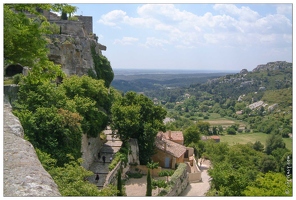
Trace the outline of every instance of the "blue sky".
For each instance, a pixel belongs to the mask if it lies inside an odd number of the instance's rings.
[[[253,70],[257,65],[275,61],[283,61],[292,62],[292,3],[281,4],[277,3],[235,4],[225,3],[221,4],[207,3],[142,4],[124,3],[82,3],[74,4],[66,2],[77,7],[77,15],[93,16],[93,31],[99,38],[98,42],[108,47],[103,53],[107,57],[114,69],[126,68],[141,69],[180,69],[203,70],[234,70],[239,71],[243,69]]]

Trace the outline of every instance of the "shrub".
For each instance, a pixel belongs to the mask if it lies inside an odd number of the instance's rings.
[[[23,77],[23,75],[21,74],[17,74],[13,76],[13,83],[15,84],[19,84],[21,81]]]

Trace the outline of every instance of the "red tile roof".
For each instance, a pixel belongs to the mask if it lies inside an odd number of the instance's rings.
[[[160,135],[159,134],[156,138],[155,143],[157,148],[177,158],[181,157],[186,151],[186,147],[177,143],[166,139]]]
[[[211,139],[218,140],[220,139],[220,137],[216,135],[211,135],[213,136],[210,136]]]
[[[160,132],[157,134],[158,136],[163,135],[164,138],[169,140],[178,141],[184,141],[183,132],[181,131],[168,131],[166,132]],[[169,136],[169,132],[171,132],[171,139]]]

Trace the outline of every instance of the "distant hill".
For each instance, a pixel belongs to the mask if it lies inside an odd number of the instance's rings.
[[[157,71],[152,71],[141,73],[138,71],[135,73],[131,73],[133,72],[127,70],[126,72],[121,71],[121,75],[117,75],[115,70],[115,75],[114,79],[111,84],[115,88],[123,92],[132,91],[139,92],[143,92],[160,89],[169,89],[181,87],[188,87],[192,84],[202,83],[206,83],[210,79],[216,78],[222,76],[226,75],[229,73],[217,72],[208,73],[202,72],[198,73],[194,72],[192,73],[184,71],[179,73],[165,73]]]

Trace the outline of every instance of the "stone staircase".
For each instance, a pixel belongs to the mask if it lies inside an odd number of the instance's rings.
[[[96,184],[99,189],[102,189],[106,180],[107,174],[108,176],[109,171],[108,167],[111,162],[110,157],[114,158],[115,153],[119,151],[121,147],[122,143],[122,141],[114,135],[112,135],[112,130],[108,129],[103,131],[107,136],[107,141],[103,145],[101,149],[100,150],[100,160],[97,156],[97,158],[91,165],[89,170],[93,172],[95,174],[88,178],[89,182]],[[98,183],[95,179],[97,174],[99,174],[99,178],[100,176]],[[105,162],[104,164],[102,157],[105,156]]]

